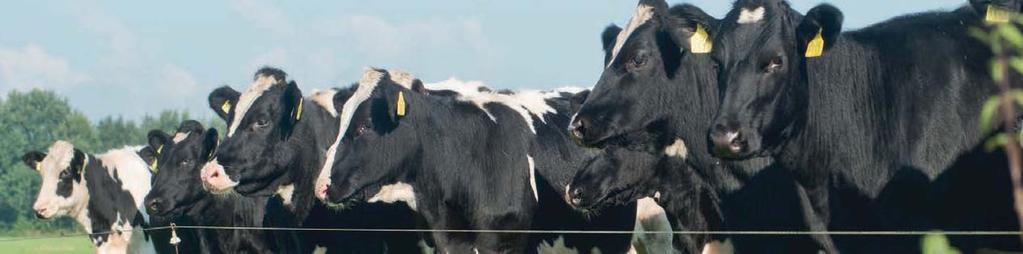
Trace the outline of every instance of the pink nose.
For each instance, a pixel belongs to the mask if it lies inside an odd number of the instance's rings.
[[[35,207],[34,209],[37,217],[40,218],[45,218],[45,215],[48,209],[45,207]]]

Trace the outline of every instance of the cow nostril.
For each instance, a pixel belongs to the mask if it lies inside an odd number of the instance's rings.
[[[573,205],[577,206],[581,204],[582,203],[582,199],[581,197],[583,192],[581,188],[576,188],[570,191],[569,199],[570,197],[569,202]]]

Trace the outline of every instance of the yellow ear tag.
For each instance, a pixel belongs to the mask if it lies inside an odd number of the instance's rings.
[[[160,145],[156,150],[156,154],[159,155],[162,151],[163,145]]]
[[[402,117],[406,115],[406,103],[402,91],[399,91],[397,102],[397,111],[396,109],[397,116],[402,116]]]
[[[42,167],[41,162],[42,161],[35,163],[35,170],[39,172],[41,172]]]
[[[154,159],[154,161],[149,166],[152,173],[157,173],[157,169],[158,159]]]
[[[303,109],[303,101],[305,100],[300,99],[296,109],[294,113],[295,120],[300,120]]]
[[[225,101],[224,104],[222,104],[221,108],[224,113],[229,113],[229,109],[230,110],[232,105],[230,101]]]
[[[988,5],[985,21],[989,23],[1005,23],[1009,21],[1012,14],[1012,11],[1002,7],[993,5]]]
[[[820,29],[813,39],[808,43],[805,54],[805,57],[809,58],[818,57],[822,55],[824,46],[824,41],[822,37],[822,29]]]
[[[696,30],[690,38],[689,44],[691,48],[691,52],[695,54],[704,54],[712,52],[713,45],[711,40],[708,34],[701,24],[697,24]]]

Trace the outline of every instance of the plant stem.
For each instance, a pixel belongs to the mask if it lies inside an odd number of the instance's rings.
[[[1011,94],[1010,75],[1008,65],[1007,57],[1004,51],[999,53],[997,57],[1000,64],[997,71],[1002,73],[1002,79],[998,82],[1001,92],[1000,110],[1002,114],[1003,127],[1007,133],[1007,141],[1004,145],[1009,161],[1010,174],[1013,188],[1013,192],[1016,214],[1021,227],[1023,229],[1023,184],[1021,184],[1021,161],[1022,157],[1020,144],[1017,139],[1018,134],[1014,133],[1015,127],[1016,111]],[[1023,241],[1023,234],[1021,234],[1021,241]]]

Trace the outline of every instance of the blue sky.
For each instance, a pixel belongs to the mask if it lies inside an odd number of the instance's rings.
[[[637,1],[580,0],[454,1],[282,1],[229,0],[225,1],[13,1],[6,1],[0,11],[0,95],[12,90],[52,89],[69,98],[70,103],[93,119],[117,114],[132,119],[164,109],[185,109],[200,117],[211,117],[205,98],[213,88],[226,84],[244,90],[258,66],[269,65],[284,68],[306,93],[316,89],[347,85],[358,79],[365,66],[405,69],[428,82],[454,77],[466,80],[481,80],[494,87],[540,89],[571,85],[590,87],[600,75],[602,54],[598,34],[610,23],[622,24],[628,20]],[[848,0],[833,3],[844,11],[846,28],[856,28],[905,13],[956,8],[967,0]],[[720,0],[687,1],[720,18],[726,12],[732,1]],[[796,9],[804,12],[821,1],[790,1]]]

